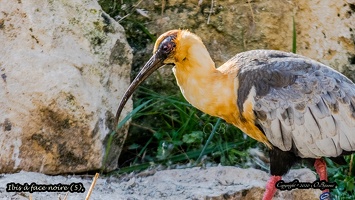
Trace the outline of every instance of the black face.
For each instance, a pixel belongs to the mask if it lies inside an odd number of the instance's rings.
[[[175,41],[176,35],[169,35],[160,43],[156,52],[155,53],[149,60],[141,70],[136,77],[132,82],[129,87],[124,94],[120,102],[118,109],[116,113],[115,124],[115,129],[117,129],[118,120],[124,106],[132,94],[139,85],[142,82],[152,73],[159,68],[165,64],[168,64],[164,62],[164,61],[171,56],[172,56],[175,50],[176,46]]]
[[[156,56],[164,60],[170,56],[173,51],[174,51],[176,46],[175,41],[174,41],[176,37],[175,35],[171,35],[171,36],[166,37],[160,44],[156,53]]]
[[[175,48],[176,46],[174,41],[175,37],[174,36],[170,36],[166,38],[165,38],[159,46],[159,49],[166,54],[170,54]]]

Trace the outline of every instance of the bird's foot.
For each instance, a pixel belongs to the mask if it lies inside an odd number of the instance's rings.
[[[314,165],[315,168],[317,173],[319,176],[320,180],[323,180],[328,181],[327,174],[326,164],[324,160],[322,159],[316,159]]]
[[[322,159],[316,159],[314,165],[315,168],[320,180],[328,181],[326,165],[325,161]],[[322,193],[321,197],[324,194],[325,197],[327,192],[329,195],[329,189],[326,189],[322,191]]]
[[[281,180],[282,177],[280,176],[271,176],[268,182],[267,183],[265,192],[263,198],[263,200],[271,200],[276,192],[277,188],[276,190],[276,183]]]

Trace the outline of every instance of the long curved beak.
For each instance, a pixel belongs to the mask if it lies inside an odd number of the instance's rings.
[[[125,105],[129,98],[139,85],[151,74],[156,70],[165,64],[163,63],[164,59],[157,53],[155,53],[144,66],[132,82],[128,88],[125,92],[119,104],[118,110],[117,110],[115,118],[115,126],[119,125],[118,124],[119,118],[122,111]],[[115,129],[117,128],[116,126]]]

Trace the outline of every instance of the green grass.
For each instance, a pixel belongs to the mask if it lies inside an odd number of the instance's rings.
[[[181,93],[164,96],[146,88],[141,87],[137,92],[141,98],[136,100],[134,104],[135,107],[151,99],[151,103],[147,104],[138,112],[132,117],[133,125],[130,131],[130,135],[120,159],[120,168],[119,173],[145,169],[151,166],[159,165],[163,165],[167,166],[179,164],[189,164],[189,166],[199,166],[205,162],[216,163],[220,163],[223,165],[238,165],[243,167],[243,163],[250,159],[246,150],[252,147],[257,146],[257,142],[247,137],[238,129],[233,126],[226,123],[220,119],[207,115],[199,111],[186,102]]]
[[[296,24],[294,16],[292,18],[293,21],[292,22],[293,27],[292,25],[293,28],[292,33],[293,34],[292,37],[292,52],[295,53],[296,53],[297,47],[297,35],[296,28]]]

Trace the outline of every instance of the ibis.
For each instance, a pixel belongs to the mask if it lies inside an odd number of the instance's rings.
[[[250,137],[266,145],[269,149],[271,177],[267,183],[263,199],[268,200],[272,199],[277,189],[275,185],[289,170],[295,163],[303,159],[307,159],[313,163],[320,180],[327,181],[326,163],[322,158],[327,157],[339,164],[345,164],[343,156],[353,153],[355,149],[355,84],[345,76],[330,67],[306,57],[291,53],[272,50],[253,50],[237,54],[217,69],[201,39],[196,35],[186,30],[170,30],[159,37],[155,43],[153,55],[138,74],[124,94],[119,105],[116,116],[116,123],[125,104],[138,85],[144,81],[150,74],[166,64],[174,64],[173,72],[181,92],[188,102],[198,109],[210,115],[221,118],[237,127]]]

